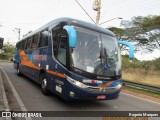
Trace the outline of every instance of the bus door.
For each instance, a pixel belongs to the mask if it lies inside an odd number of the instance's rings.
[[[54,66],[54,71],[59,74],[55,75],[54,74],[54,79],[53,83],[55,86],[56,93],[60,94],[64,94],[63,89],[65,89],[64,86],[64,79],[65,69],[69,67],[67,66],[70,65],[66,63],[68,63],[68,58],[69,60],[67,53],[68,55],[68,39],[66,31],[62,29],[63,30],[60,30],[52,31],[53,41],[53,51],[54,57],[56,60]]]

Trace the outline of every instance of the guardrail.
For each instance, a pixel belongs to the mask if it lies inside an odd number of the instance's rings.
[[[154,92],[159,92],[160,94],[160,87],[156,86],[152,86],[144,84],[132,82],[124,80],[122,80],[123,84],[124,85],[132,87],[134,87],[146,90]]]

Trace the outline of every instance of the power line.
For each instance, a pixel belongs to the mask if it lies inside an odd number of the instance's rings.
[[[83,10],[92,21],[93,22],[96,24],[94,20],[92,18],[82,6],[77,0],[75,0],[77,3]]]

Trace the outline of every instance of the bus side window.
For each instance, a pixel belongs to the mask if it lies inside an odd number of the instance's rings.
[[[40,33],[39,47],[49,46],[48,45],[48,34],[49,36],[48,30],[45,30]]]
[[[22,42],[20,42],[19,45],[19,50],[22,50]]]
[[[61,63],[65,66],[66,66],[66,62],[67,48],[67,35],[65,30],[60,30],[59,26],[55,26],[57,27],[53,28],[52,33],[53,43],[53,47],[54,57]]]
[[[25,43],[26,43],[24,48],[27,49],[28,41],[28,39],[25,39]]]
[[[67,51],[67,35],[63,33],[64,34],[59,34],[58,37],[58,51],[57,58],[62,64],[66,66],[66,61],[67,57],[66,59]]]
[[[37,34],[32,37],[32,41],[31,48],[37,48],[38,46],[38,42],[39,34]]]
[[[25,49],[26,41],[27,40],[23,40],[22,42],[21,49],[24,50]]]
[[[27,49],[31,48],[31,37],[29,38],[27,38],[27,43],[26,47]]]
[[[57,55],[58,47],[58,39],[57,41],[58,37],[57,39],[56,35],[57,37],[56,32],[52,31],[53,43],[53,53],[56,59]]]

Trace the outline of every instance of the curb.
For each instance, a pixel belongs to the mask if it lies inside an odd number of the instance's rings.
[[[10,111],[8,102],[5,90],[2,78],[1,74],[2,70],[2,68],[0,68],[0,84],[1,82],[0,87],[2,91],[1,90],[2,94],[2,99],[4,106],[4,108],[1,108],[4,109],[5,112]],[[8,118],[3,118],[6,120],[11,120],[11,118],[7,117]]]
[[[10,88],[11,88],[11,90],[13,93],[19,105],[21,110],[23,111],[27,111],[27,110],[24,105],[22,101],[14,87],[11,82],[6,72],[1,68],[0,69],[0,77],[2,72],[4,73],[2,74],[4,74],[6,79],[8,83]],[[28,120],[32,120],[31,117],[27,117],[24,119]],[[9,119],[7,118],[6,120],[11,120],[11,118]],[[0,78],[2,82],[4,81]],[[4,94],[6,95],[5,92],[4,90]],[[5,99],[7,100],[7,98]],[[4,89],[4,86],[3,87]],[[8,102],[9,101],[7,101],[7,102]],[[9,105],[8,106],[9,108]]]

